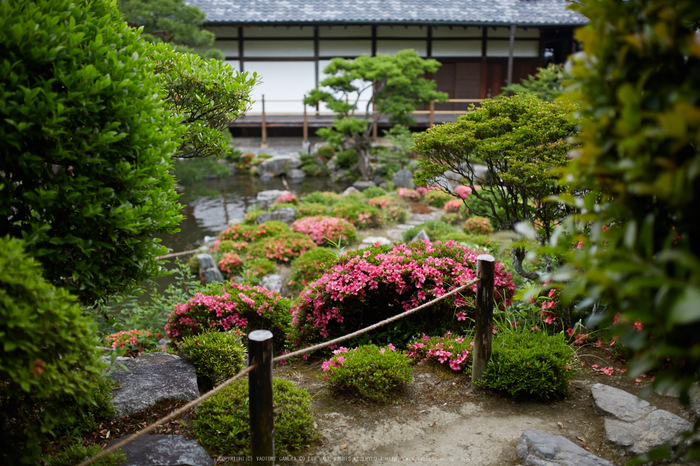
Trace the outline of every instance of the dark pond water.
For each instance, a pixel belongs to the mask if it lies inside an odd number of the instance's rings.
[[[207,236],[215,236],[227,227],[231,222],[243,220],[247,210],[254,207],[257,193],[265,190],[286,189],[282,178],[276,178],[263,182],[256,175],[233,175],[224,179],[211,179],[193,186],[186,186],[180,201],[183,205],[182,213],[185,217],[180,226],[181,232],[161,237],[163,244],[176,252],[194,249]],[[335,184],[328,178],[308,178],[298,182],[289,184],[289,190],[300,197],[313,191],[341,191],[348,186]]]

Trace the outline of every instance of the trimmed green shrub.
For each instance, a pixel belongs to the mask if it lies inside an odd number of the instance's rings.
[[[273,237],[290,231],[289,227],[284,223],[280,221],[270,221],[260,224],[235,224],[229,227],[218,235],[218,241],[245,241],[250,242],[257,241],[263,238]]]
[[[97,352],[99,344],[94,326],[82,313],[74,298],[64,289],[49,284],[41,275],[41,266],[25,253],[20,240],[0,236],[0,364],[0,464],[37,464],[41,453],[41,443],[60,430],[65,430],[86,419],[81,411],[97,402],[103,365]]]
[[[203,402],[197,407],[191,425],[192,432],[201,444],[213,455],[228,455],[243,456],[250,455],[250,433],[248,380],[244,378],[235,382],[230,386]],[[319,437],[314,425],[314,420],[311,407],[311,397],[307,391],[296,387],[290,382],[274,377],[273,382],[274,432],[275,456],[295,454],[316,441]]]
[[[324,376],[334,391],[343,392],[365,399],[377,402],[389,402],[412,381],[411,359],[403,353],[395,350],[392,344],[382,348],[372,345],[364,345],[352,350],[343,347],[333,352],[334,356],[323,363]]]
[[[463,226],[465,233],[472,235],[488,235],[493,233],[494,229],[490,222],[488,218],[475,216],[473,216],[466,219]]]
[[[301,290],[309,284],[323,275],[333,264],[338,257],[335,251],[331,249],[322,247],[318,247],[310,250],[304,253],[292,262],[289,286],[294,290]]]
[[[306,251],[317,247],[316,243],[306,234],[294,232],[288,232],[279,234],[273,237],[267,237],[253,243],[249,246],[248,255],[254,257],[263,257],[273,261],[284,263],[289,262],[298,257]]]
[[[373,198],[387,195],[387,191],[383,188],[376,186],[372,186],[362,191],[362,195],[366,198],[369,199]]]
[[[443,208],[448,201],[454,200],[454,196],[451,195],[441,190],[431,190],[426,192],[424,196],[424,202],[431,206],[439,208]]]
[[[284,347],[291,319],[290,310],[290,300],[264,287],[229,282],[220,287],[213,288],[209,294],[198,293],[188,301],[176,305],[165,326],[166,335],[177,342],[188,336],[197,335],[208,329],[226,331],[237,328],[246,333],[256,329],[268,329],[275,335],[274,346],[276,352],[280,352]]]
[[[296,210],[296,217],[300,218],[326,215],[329,209],[327,205],[316,203],[308,202],[304,202],[298,206]]]
[[[341,195],[337,193],[328,191],[324,192],[320,191],[315,191],[310,193],[301,200],[306,203],[315,203],[324,205],[331,206],[338,202],[341,198]]]
[[[351,223],[358,229],[375,228],[382,226],[382,216],[380,210],[363,202],[353,202],[349,200],[337,204],[331,208],[331,214],[332,216],[344,219]]]
[[[242,333],[236,329],[231,331],[221,332],[215,330],[208,330],[202,333],[183,338],[178,344],[179,349],[195,368],[198,376],[204,379],[206,385],[216,386],[234,376],[244,367],[246,348],[242,342]]]
[[[244,281],[249,283],[256,284],[265,276],[274,273],[278,266],[272,261],[266,258],[260,258],[262,257],[248,260],[244,263],[244,267],[241,276]]]
[[[139,33],[122,21],[115,1],[76,2],[68,0],[39,0],[31,2],[0,2],[0,43],[4,44],[0,62],[0,138],[3,142],[2,180],[0,192],[0,234],[25,239],[27,252],[41,261],[47,281],[66,288],[85,304],[134,287],[140,282],[161,272],[160,256],[166,251],[157,237],[175,231],[182,217],[170,170],[184,127],[163,105],[159,80],[154,76],[149,44],[139,38]]]
[[[569,394],[569,381],[573,378],[574,372],[571,362],[574,353],[571,347],[567,345],[563,332],[552,336],[542,331],[531,331],[527,329],[510,329],[498,333],[493,341],[492,354],[479,385],[486,388],[505,393],[514,398],[530,397],[548,400],[561,398]]]

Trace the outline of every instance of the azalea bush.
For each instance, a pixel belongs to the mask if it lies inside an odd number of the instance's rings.
[[[291,204],[295,205],[300,203],[296,195],[292,193],[287,192],[282,194],[275,200],[273,204],[277,205],[278,204]]]
[[[471,368],[474,342],[471,337],[456,336],[449,332],[441,337],[429,337],[424,334],[421,338],[409,344],[406,354],[416,362],[425,361],[435,364],[447,367],[454,372],[462,372],[471,373]],[[456,318],[466,319],[466,315],[462,314]]]
[[[224,284],[218,294],[208,294],[198,293],[186,302],[177,304],[169,317],[165,328],[167,336],[173,340],[179,341],[188,336],[197,335],[209,329],[224,331],[238,328],[246,334],[255,329],[266,329],[271,331],[275,337],[274,344],[279,351],[283,348],[286,334],[289,330],[290,318],[290,300],[264,287],[229,282]]]
[[[468,234],[483,235],[488,235],[493,233],[494,229],[490,222],[488,218],[476,216],[473,216],[466,219],[463,226],[464,231]]]
[[[342,255],[330,270],[306,288],[300,295],[296,306],[292,308],[295,344],[300,345],[343,335],[367,326],[441,296],[475,278],[477,253],[454,242],[426,242],[386,246],[376,246]],[[476,284],[458,294],[454,295],[402,320],[400,325],[382,331],[383,338],[406,343],[412,334],[407,334],[406,326],[431,334],[440,334],[451,328],[465,329],[465,323],[458,319],[459,313],[469,315],[473,312]],[[502,307],[509,303],[514,291],[514,285],[510,273],[506,272],[501,262],[495,263],[495,297],[497,305]],[[377,330],[369,335],[378,336]]]
[[[417,191],[413,189],[405,188],[398,188],[397,195],[402,198],[409,201],[417,202],[421,200],[421,194]]]
[[[405,388],[413,380],[410,358],[390,344],[385,347],[380,348],[375,345],[365,345],[349,350],[345,346],[333,351],[333,356],[322,364],[324,376],[334,391],[346,393],[350,395],[377,402],[388,402]]]
[[[348,201],[339,203],[332,207],[330,212],[332,216],[345,219],[359,229],[376,228],[382,226],[382,216],[380,210],[363,202],[357,202]]]
[[[460,211],[460,210],[463,205],[462,201],[461,201],[457,199],[453,199],[446,202],[443,207],[446,212],[456,213]]]
[[[454,193],[462,199],[466,199],[472,192],[472,188],[468,186],[463,185],[459,185],[454,188]]]
[[[348,244],[356,241],[357,237],[356,229],[353,224],[341,218],[317,216],[315,217],[307,217],[297,220],[291,225],[291,229],[309,236],[318,246],[342,243]]]
[[[235,253],[231,252],[227,252],[222,255],[221,259],[217,263],[219,269],[223,274],[227,278],[232,278],[242,269],[243,261],[239,255]]]
[[[440,190],[431,190],[426,192],[424,196],[424,202],[431,206],[441,208],[449,201],[454,200],[454,197],[444,191]]]
[[[300,291],[310,283],[322,276],[335,262],[338,257],[336,251],[323,247],[319,247],[310,250],[304,253],[292,262],[290,280],[288,284],[292,290]]]
[[[498,332],[493,342],[491,358],[488,363],[479,384],[480,386],[504,393],[514,398],[531,397],[548,400],[561,398],[569,394],[569,382],[575,374],[572,364],[574,351],[567,343],[563,333],[549,335],[542,331],[533,331],[520,326]]]
[[[289,262],[298,257],[305,252],[316,247],[316,243],[308,236],[302,233],[292,232],[288,232],[272,237],[267,237],[253,243],[249,247],[248,255],[254,257],[263,257],[272,261],[284,263]]]
[[[125,356],[132,357],[140,356],[144,352],[156,350],[158,346],[158,341],[163,337],[158,333],[151,333],[150,331],[138,329],[131,329],[133,330],[122,331],[105,336],[106,345],[116,350],[125,352]]]
[[[371,206],[381,210],[382,216],[384,221],[390,223],[400,223],[406,221],[409,215],[409,211],[405,201],[400,197],[393,195],[383,195],[376,197],[369,198],[368,204]]]

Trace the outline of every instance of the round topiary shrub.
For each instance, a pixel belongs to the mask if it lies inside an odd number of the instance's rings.
[[[304,202],[298,206],[296,210],[296,214],[297,218],[310,217],[317,216],[321,216],[325,215],[329,211],[329,207],[323,204],[307,202]]]
[[[435,189],[429,191],[425,193],[424,198],[424,202],[431,206],[439,208],[443,208],[448,201],[455,200],[453,196],[441,190]]]
[[[494,232],[494,228],[492,226],[488,218],[475,216],[473,216],[466,219],[463,226],[465,233],[473,235],[488,235]]]
[[[174,310],[169,316],[165,328],[167,336],[178,342],[188,336],[197,335],[208,329],[223,331],[238,328],[246,334],[255,329],[268,329],[275,335],[274,348],[279,351],[283,349],[290,322],[290,300],[264,287],[228,282],[222,286],[221,293],[214,295],[197,294],[186,302],[177,304]]]
[[[453,199],[446,202],[443,207],[446,212],[455,213],[459,212],[461,207],[463,206],[463,202],[461,200],[457,199]]]
[[[372,186],[361,192],[364,197],[369,199],[387,195],[387,191],[385,189],[378,186]]]
[[[341,202],[332,207],[330,212],[332,216],[344,219],[351,223],[358,229],[377,228],[382,225],[382,216],[380,210],[363,202]]]
[[[391,344],[381,349],[375,345],[364,345],[352,350],[342,347],[334,351],[334,356],[322,364],[324,376],[334,391],[342,392],[365,399],[377,402],[388,402],[403,390],[412,380],[411,359],[403,353],[396,350]]]
[[[397,192],[398,196],[408,201],[417,202],[421,200],[421,195],[417,190],[406,188],[399,188]]]
[[[319,279],[309,285],[299,296],[298,303],[292,310],[295,331],[293,337],[295,344],[299,345],[344,335],[410,309],[444,294],[475,278],[476,260],[478,254],[453,242],[425,242],[373,247],[348,253],[338,258],[337,263]],[[382,336],[396,342],[406,343],[415,333],[441,334],[454,327],[460,327],[459,319],[472,312],[475,289],[475,285],[459,294],[454,295],[404,319],[388,328],[378,329]],[[512,277],[498,261],[495,266],[495,298],[498,306],[503,307],[509,303],[514,291]]]
[[[266,258],[258,257],[259,258],[250,259],[245,261],[241,277],[245,283],[253,284],[257,284],[264,276],[275,273],[277,269],[276,263]]]
[[[316,247],[316,243],[308,236],[302,233],[292,232],[286,232],[273,237],[267,237],[253,243],[249,246],[248,255],[252,257],[263,257],[281,263],[290,262],[305,252]]]
[[[205,386],[212,387],[226,381],[242,370],[245,364],[246,348],[242,342],[242,334],[239,329],[223,332],[210,329],[196,335],[192,335],[184,338],[178,343],[178,348],[196,369],[198,378],[202,379]]]
[[[250,447],[249,395],[248,380],[244,378],[235,382],[210,398],[204,401],[197,407],[191,424],[192,432],[199,442],[203,446],[213,455],[247,456],[251,454]],[[314,425],[314,420],[311,408],[311,397],[307,391],[296,387],[290,382],[277,378],[273,378],[274,436],[275,455],[279,457],[294,454],[315,442],[319,437]]]
[[[338,202],[341,198],[341,195],[337,193],[329,191],[315,191],[305,196],[302,200],[305,203],[313,203],[331,206]]]
[[[492,354],[479,385],[486,388],[505,393],[514,398],[531,397],[548,400],[562,398],[569,393],[569,382],[575,374],[571,362],[575,351],[567,344],[563,333],[549,335],[542,331],[510,329],[498,333],[493,341]]]
[[[289,285],[291,289],[299,291],[315,280],[322,276],[335,262],[338,255],[334,250],[322,247],[318,247],[310,250],[304,253],[292,262],[291,267],[291,272]]]
[[[89,409],[99,391],[102,367],[97,350],[99,343],[93,323],[83,315],[75,299],[64,289],[54,287],[43,278],[40,264],[24,252],[22,241],[0,236],[0,335],[2,339],[0,346],[0,464],[40,464],[41,444],[58,430],[64,430],[81,420],[80,413]]]
[[[292,231],[296,231],[307,235],[319,246],[325,245],[342,244],[346,245],[357,240],[357,234],[355,226],[348,221],[334,217],[329,217],[317,216],[315,217],[306,217],[295,221],[291,226]]]

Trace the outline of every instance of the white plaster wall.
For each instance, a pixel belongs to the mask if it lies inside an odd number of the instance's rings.
[[[514,57],[539,57],[539,45],[538,41],[529,41],[525,42],[516,40],[514,44]],[[509,53],[510,45],[508,40],[502,40],[498,41],[487,41],[487,57],[508,57]]]
[[[249,113],[262,113],[262,95],[265,95],[265,113],[298,113],[303,112],[303,105],[302,100],[304,95],[314,88],[314,62],[246,62],[245,67],[248,72],[257,72],[262,81],[252,92],[252,97],[256,101]]]
[[[432,46],[432,57],[481,57],[481,41],[476,40],[466,41],[468,40],[460,41],[434,40]]]
[[[266,57],[314,57],[313,41],[309,40],[286,40],[282,41],[278,40],[274,41],[270,40],[246,40],[244,43],[244,57],[253,57],[257,58]]]
[[[418,54],[418,55],[423,57],[427,56],[427,40],[377,40],[377,53],[380,54],[392,55],[401,50],[408,49],[414,49]]]
[[[371,40],[347,40],[343,41],[339,40],[320,40],[319,45],[319,55],[325,57],[356,57],[364,54],[371,55]]]

